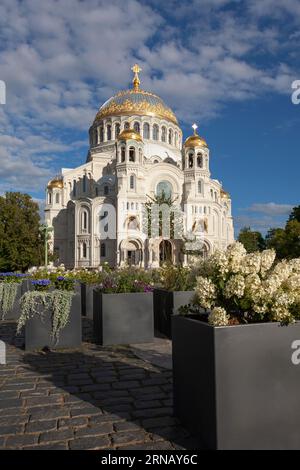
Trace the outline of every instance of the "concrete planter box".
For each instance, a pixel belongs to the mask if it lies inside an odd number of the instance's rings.
[[[153,308],[153,293],[131,293],[109,294],[103,294],[94,290],[94,307],[93,311],[94,327],[94,335],[96,343],[102,345],[107,345],[137,343],[149,342],[153,341],[154,335]]]
[[[52,349],[74,349],[81,346],[82,334],[81,317],[80,294],[75,294],[72,300],[70,315],[68,324],[59,332],[59,340],[56,345],[51,338],[52,322],[52,316],[51,312],[44,312],[43,320],[38,316],[37,316],[28,320],[25,326],[25,349],[30,351],[31,350],[43,349],[44,347],[48,347]]]
[[[19,321],[18,320],[20,316],[20,304],[19,306],[20,299],[24,293],[31,289],[31,280],[24,280],[20,283],[19,284],[17,288],[17,292],[14,304],[12,310],[11,310],[5,314],[4,320],[17,321]],[[3,313],[1,309],[0,310],[0,319],[2,319],[2,315]]]
[[[154,289],[154,328],[161,333],[171,339],[171,316],[178,314],[178,309],[182,306],[189,304],[192,300],[195,294],[195,291],[169,291],[161,289]]]
[[[87,317],[88,318],[93,319],[93,291],[96,286],[96,284],[89,284],[81,283],[81,309],[82,315]]]
[[[175,414],[186,428],[199,435],[201,440],[211,449],[300,449],[300,402],[299,398],[300,382],[300,364],[296,365],[300,356],[300,323],[283,327],[276,323],[268,323],[214,328],[205,323],[185,317],[177,316],[172,318],[173,349],[174,399]]]

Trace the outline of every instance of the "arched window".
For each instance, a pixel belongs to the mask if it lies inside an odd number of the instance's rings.
[[[159,182],[156,188],[156,194],[157,196],[161,196],[164,194],[165,198],[166,196],[167,198],[172,196],[172,186],[170,182],[168,181],[163,181]]]
[[[159,129],[158,125],[154,124],[153,127],[153,140],[158,140],[159,136]]]
[[[135,189],[135,175],[130,175],[130,189],[133,189],[131,190]]]
[[[56,204],[59,204],[60,202],[60,194],[58,193],[56,193],[55,200]]]
[[[130,218],[129,216],[128,225],[128,229],[131,230],[136,230],[138,227],[138,222],[136,217],[135,216],[131,216]]]
[[[100,126],[99,131],[99,141],[102,142],[104,141],[104,131],[103,126]]]
[[[217,193],[216,191],[214,195],[215,197],[215,202],[217,202],[218,198],[217,197]]]
[[[107,140],[111,140],[112,136],[111,127],[110,123],[108,126],[107,124]]]
[[[106,245],[105,243],[101,243],[100,248],[100,256],[102,257],[106,257]]]
[[[145,139],[149,139],[150,137],[150,127],[148,123],[144,123],[143,128],[143,138]]]
[[[48,203],[51,204],[52,204],[52,194],[50,191],[48,194]]]
[[[194,158],[193,152],[192,154],[191,152],[188,156],[188,166],[189,168],[193,168]]]
[[[84,241],[82,244],[82,258],[87,258],[87,245]]]
[[[125,130],[130,128],[130,126],[129,122],[125,122],[124,127]]]
[[[104,187],[104,195],[108,195],[109,193],[109,188],[106,184]]]
[[[174,144],[177,148],[178,144],[178,135],[177,130],[174,135]]]
[[[171,146],[172,145],[173,137],[173,133],[172,129],[169,129],[168,138],[168,142]]]
[[[135,132],[140,133],[140,124],[138,122],[134,122],[134,126],[133,127]]]
[[[202,181],[200,180],[198,180],[198,193],[202,193]]]
[[[73,195],[75,198],[76,194],[76,180],[73,180]]]
[[[203,167],[203,157],[201,153],[198,153],[197,156],[197,166],[201,168]]]
[[[130,147],[129,150],[129,161],[131,162],[135,162],[135,149],[134,147]]]
[[[126,152],[125,147],[122,147],[121,150],[121,162],[125,162],[126,158]]]
[[[153,162],[154,164],[158,163],[158,160],[154,160]]]
[[[86,192],[87,188],[87,179],[86,175],[83,175],[82,184],[83,192]]]
[[[166,142],[167,135],[167,131],[165,126],[163,126],[162,129],[161,134],[161,138],[162,142]]]
[[[116,124],[115,125],[115,138],[117,138],[119,136],[120,132],[120,124],[118,123]]]
[[[211,188],[210,193],[212,200],[213,198],[213,190]]]

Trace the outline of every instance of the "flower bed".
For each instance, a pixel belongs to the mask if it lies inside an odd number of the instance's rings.
[[[25,325],[25,350],[41,349],[45,347],[54,348],[75,348],[81,345],[81,325],[80,302],[80,295],[75,293],[73,280],[68,279],[62,276],[58,276],[53,283],[48,279],[32,280],[34,290],[26,293],[22,296],[20,303],[21,309],[21,313],[18,324],[18,333]]]
[[[153,286],[151,282],[152,273],[134,269],[124,269],[109,274],[104,278],[102,283],[94,290],[94,310],[93,314],[94,324],[94,335],[96,343],[103,345],[124,344],[146,342],[152,341],[154,336],[153,315]]]
[[[171,316],[179,313],[179,308],[187,304],[192,304],[195,293],[193,289],[195,286],[195,279],[193,270],[185,267],[178,267],[167,264],[160,269],[160,280],[159,287],[155,288],[154,293],[154,326],[155,330],[170,338],[171,338]]]
[[[293,358],[293,350],[299,345],[300,331],[300,283],[300,259],[277,262],[274,250],[266,250],[260,253],[247,254],[241,243],[234,243],[224,252],[218,252],[199,264],[194,305],[181,308],[182,315],[173,317],[173,360],[174,406],[175,414],[189,430],[199,434],[210,449],[295,449],[299,447],[300,435],[299,425],[300,413],[298,393],[300,385],[300,376]],[[210,314],[204,315],[202,308],[211,309]]]

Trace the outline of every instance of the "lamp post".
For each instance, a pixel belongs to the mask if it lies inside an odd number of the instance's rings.
[[[49,233],[53,231],[53,227],[46,224],[42,224],[40,227],[40,231],[44,236],[44,247],[45,263],[45,267],[47,270],[48,262],[48,237]]]

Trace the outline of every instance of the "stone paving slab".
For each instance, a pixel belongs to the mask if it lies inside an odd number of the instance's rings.
[[[66,351],[27,353],[22,349],[23,339],[15,336],[16,323],[1,321],[0,326],[0,339],[7,341],[7,365],[0,367],[0,449],[129,449],[161,450],[166,449],[200,449],[200,444],[178,422],[173,415],[172,402],[172,372],[169,367],[161,367],[136,355],[136,347],[103,348],[90,343],[84,343],[80,350]],[[155,348],[160,347],[161,356],[166,344],[156,342]],[[143,345],[142,349],[146,354],[147,348]]]

